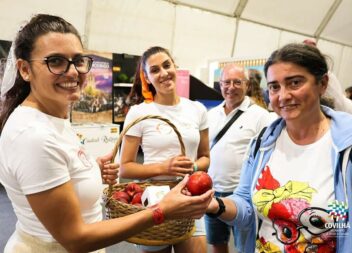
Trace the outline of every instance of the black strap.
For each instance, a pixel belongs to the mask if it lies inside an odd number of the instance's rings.
[[[267,128],[268,127],[264,127],[260,132],[257,138],[254,151],[254,157],[255,157],[259,149],[261,143],[261,139],[264,133]]]
[[[256,238],[258,241],[259,237],[259,231],[262,225],[263,220],[259,217],[258,218],[258,226]]]
[[[210,149],[212,149],[215,144],[220,140],[229,128],[234,122],[234,121],[238,119],[238,118],[243,112],[242,110],[238,110],[235,114],[227,123],[222,129],[216,136],[213,140],[212,144],[211,145]]]

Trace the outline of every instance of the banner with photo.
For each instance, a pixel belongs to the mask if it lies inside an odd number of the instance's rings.
[[[112,123],[112,53],[104,53],[92,51],[85,51],[85,53],[94,59],[91,71],[87,74],[87,83],[81,94],[81,98],[73,106],[71,114],[71,121],[74,123]]]

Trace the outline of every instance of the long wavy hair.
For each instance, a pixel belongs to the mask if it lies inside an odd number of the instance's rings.
[[[266,109],[267,109],[267,106],[264,100],[263,93],[263,92],[260,86],[261,81],[262,77],[261,72],[255,69],[250,69],[248,70],[249,80],[249,85],[246,96],[247,95],[258,105]]]

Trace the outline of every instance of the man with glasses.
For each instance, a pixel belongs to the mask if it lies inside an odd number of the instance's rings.
[[[232,194],[239,182],[240,175],[242,164],[247,147],[251,139],[255,136],[266,126],[273,120],[268,111],[253,103],[246,94],[248,87],[248,75],[247,71],[244,67],[234,64],[227,64],[223,70],[220,79],[220,88],[224,101],[218,106],[209,111],[208,115],[209,119],[209,137],[211,149],[210,154],[210,164],[208,172],[212,179],[216,197],[225,197]],[[206,223],[207,241],[212,245],[213,253],[224,253],[229,252],[228,243],[231,231],[235,232],[232,227],[223,222],[217,218],[224,210],[220,208],[219,212],[215,215],[206,215],[205,219]],[[217,135],[234,116],[238,117],[227,130],[219,140]]]

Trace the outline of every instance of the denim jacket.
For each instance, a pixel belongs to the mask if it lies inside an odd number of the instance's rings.
[[[264,166],[268,161],[275,147],[276,141],[285,125],[285,121],[280,117],[270,125],[263,134],[261,144],[256,155],[254,157],[255,138],[251,143],[247,154],[247,158],[243,165],[239,186],[236,189],[232,195],[228,196],[235,204],[237,208],[237,215],[233,220],[225,222],[234,226],[236,232],[235,236],[236,248],[241,252],[248,253],[255,252],[255,246],[258,222],[252,201],[252,195],[255,189],[255,186]],[[342,162],[344,151],[352,145],[352,115],[344,112],[337,112],[327,107],[322,106],[323,113],[331,118],[331,133],[333,146],[331,152],[333,168],[335,199],[341,201],[349,203],[348,210],[348,218],[344,222],[350,225],[342,231],[346,236],[339,235],[340,230],[338,230],[337,239],[337,253],[342,253],[349,252],[352,247],[352,232],[351,228],[352,224],[352,162],[351,164],[352,155],[349,156],[348,162],[346,168],[342,168]],[[345,176],[343,175],[342,170],[345,170]]]

